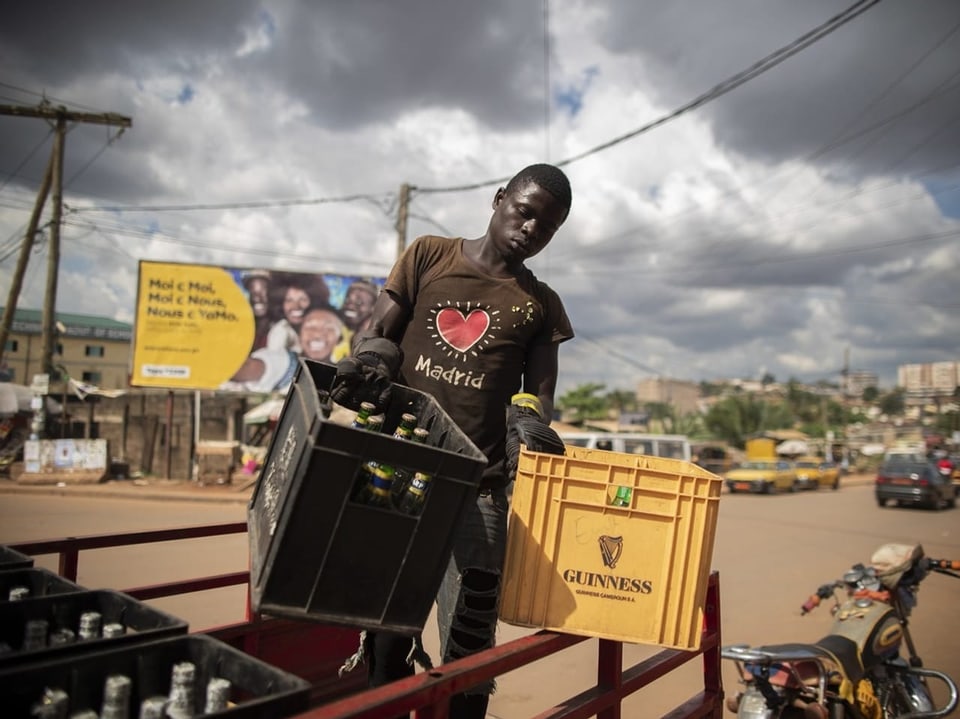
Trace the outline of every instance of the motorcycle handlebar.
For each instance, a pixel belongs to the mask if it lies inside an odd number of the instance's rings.
[[[928,569],[937,569],[960,570],[960,560],[951,560],[927,558]]]
[[[804,615],[816,608],[821,602],[821,600],[831,597],[837,584],[833,583],[823,585],[818,588],[817,592],[809,597],[801,606],[801,614]]]

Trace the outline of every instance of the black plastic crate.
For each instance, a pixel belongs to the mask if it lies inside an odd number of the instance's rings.
[[[0,545],[0,570],[4,570],[22,568],[29,568],[34,566],[34,559],[29,556],[7,546]]]
[[[0,640],[12,649],[0,654],[0,668],[14,664],[66,655],[96,652],[109,647],[147,641],[187,633],[188,625],[185,621],[160,611],[123,593],[107,590],[86,591],[26,599],[0,604]],[[120,636],[94,638],[62,644],[50,644],[34,649],[23,649],[28,620],[47,620],[50,634],[66,628],[78,635],[81,614],[92,611],[99,612],[102,617],[102,625],[117,623],[124,625],[126,632]]]
[[[266,614],[371,629],[387,629],[408,635],[422,631],[453,548],[454,534],[467,503],[474,501],[486,458],[429,395],[395,383],[382,433],[374,433],[325,420],[318,391],[328,389],[335,375],[334,366],[303,359],[289,391],[248,510],[251,563],[251,600],[255,610]],[[357,503],[350,499],[354,479],[364,462],[371,459],[433,476],[424,507],[419,517]],[[404,412],[413,412],[430,433],[426,445],[391,437]]]
[[[0,704],[6,717],[31,717],[30,708],[42,698],[45,689],[59,689],[69,694],[69,713],[90,710],[99,712],[103,701],[103,686],[108,675],[123,674],[131,679],[129,716],[138,717],[140,704],[145,698],[169,695],[173,665],[187,660],[196,666],[195,716],[221,716],[267,719],[290,716],[308,709],[310,685],[307,681],[271,666],[207,635],[196,634],[158,640],[130,646],[0,669]],[[232,685],[229,698],[233,706],[218,712],[203,714],[206,684],[213,677],[228,679]]]
[[[42,568],[32,567],[34,568],[15,569],[0,571],[0,605],[9,600],[10,591],[15,588],[24,587],[29,590],[28,598],[83,591],[83,587],[51,571]]]

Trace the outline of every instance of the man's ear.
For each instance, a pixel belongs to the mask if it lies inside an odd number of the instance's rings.
[[[505,196],[505,187],[500,187],[495,194],[492,204],[492,208],[496,209]]]

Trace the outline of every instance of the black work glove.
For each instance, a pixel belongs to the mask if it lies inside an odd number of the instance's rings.
[[[514,395],[507,411],[507,422],[505,472],[508,481],[512,481],[516,475],[522,444],[530,451],[541,452],[561,455],[565,453],[565,445],[557,433],[544,421],[539,400],[528,394]]]
[[[363,337],[355,343],[352,356],[345,357],[337,363],[337,371],[330,389],[330,396],[333,401],[352,410],[357,410],[362,402],[372,402],[378,412],[385,410],[389,404],[392,384],[402,362],[402,351],[396,343],[379,336]]]

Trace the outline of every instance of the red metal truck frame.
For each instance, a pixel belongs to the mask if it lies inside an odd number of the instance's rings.
[[[252,616],[248,605],[246,622],[201,630],[277,667],[307,679],[312,683],[311,708],[296,719],[376,719],[414,711],[416,719],[447,719],[449,696],[483,681],[517,669],[585,641],[598,641],[597,683],[594,687],[538,714],[534,719],[621,719],[621,700],[701,655],[703,664],[703,689],[664,716],[670,719],[721,718],[723,694],[720,666],[720,623],[719,574],[713,571],[708,582],[700,651],[666,649],[632,666],[623,668],[623,643],[543,630],[377,689],[364,689],[365,672],[355,671],[339,679],[336,671],[343,658],[356,650],[358,631],[339,627]],[[11,544],[11,548],[31,556],[58,554],[58,574],[74,582],[77,578],[80,551],[248,532],[246,522],[202,526],[56,539]],[[249,583],[249,572],[243,571],[120,590],[142,601],[163,597]]]

